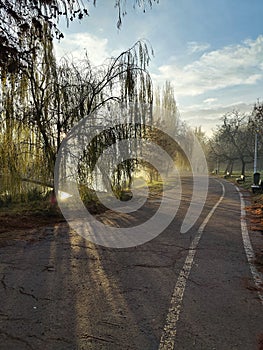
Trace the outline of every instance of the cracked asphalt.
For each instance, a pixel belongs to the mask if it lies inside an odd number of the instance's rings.
[[[210,178],[209,194],[202,214],[193,228],[185,234],[181,234],[179,229],[191,199],[191,179],[184,178],[184,195],[176,217],[163,233],[151,241],[137,247],[121,249],[107,248],[90,243],[69,229],[67,223],[52,224],[34,231],[28,230],[28,240],[24,234],[23,239],[10,242],[0,248],[0,350],[6,350],[130,350],[158,350],[176,281],[189,251],[190,244],[201,224],[222,193],[220,184]],[[234,186],[222,180],[226,190],[225,197],[209,221],[197,248],[192,269],[186,284],[180,315],[177,325],[174,349],[223,350],[262,350],[261,342],[263,335],[263,307],[258,296],[246,258],[240,230],[240,205],[239,196]],[[147,215],[155,211],[155,205],[152,201],[147,210]],[[115,220],[119,217],[107,217],[107,211],[100,219]],[[255,242],[262,245],[262,237],[257,235]],[[253,244],[256,233],[250,233]],[[125,213],[125,222],[130,218]]]

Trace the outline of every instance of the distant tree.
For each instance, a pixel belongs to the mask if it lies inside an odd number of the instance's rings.
[[[85,0],[86,4],[81,0],[0,0],[0,67],[3,67],[10,72],[14,72],[26,64],[28,60],[28,55],[33,52],[36,54],[38,48],[38,43],[48,38],[51,40],[55,37],[59,39],[63,38],[63,34],[58,26],[59,21],[62,17],[66,19],[68,25],[72,21],[76,18],[80,20],[89,14],[88,9],[88,0]],[[115,6],[118,11],[118,20],[117,25],[120,29],[123,17],[126,13],[126,0],[115,0]],[[158,3],[159,0],[134,0],[134,6],[142,7],[145,12],[147,4],[151,7],[154,1]],[[96,6],[97,0],[93,0],[93,5]]]
[[[154,96],[153,119],[153,128],[147,132],[149,139],[157,144],[165,150],[175,162],[177,167],[185,168],[189,168],[189,163],[185,154],[185,151],[191,153],[192,143],[192,134],[189,127],[181,120],[179,111],[175,97],[175,91],[170,81],[166,81],[162,88],[158,87],[155,92]],[[159,177],[153,168],[151,172],[153,178]],[[167,165],[166,169],[167,175],[170,170]]]
[[[197,138],[203,149],[205,151],[207,146],[208,140],[208,139],[204,131],[203,131],[201,126],[197,127],[195,127],[194,130],[194,134]]]
[[[249,121],[249,129],[252,136],[252,143],[253,141],[252,149],[255,145],[255,141],[257,141],[257,150],[258,164],[257,164],[262,170],[263,150],[263,103],[258,100],[255,104],[252,111]]]
[[[224,163],[226,163],[225,174],[227,173],[232,174],[233,169],[235,161],[239,160],[238,159],[236,155],[235,151],[231,146],[231,145],[226,139],[223,131],[222,131],[219,126],[218,129],[210,139],[209,142],[208,160],[211,165],[212,163],[212,168],[215,168],[215,164]]]
[[[262,127],[263,129],[263,102],[261,102],[258,100],[255,104],[253,110],[253,114],[255,119],[255,123],[256,122],[258,123],[258,127]]]
[[[250,119],[248,115],[242,114],[238,111],[233,111],[233,112],[225,114],[223,118],[223,123],[219,126],[217,130],[214,134],[210,141],[210,152],[213,157],[218,161],[223,161],[227,162],[226,172],[232,173],[233,167],[235,161],[240,161],[242,166],[241,171],[242,174],[245,175],[246,164],[253,162],[253,149],[254,141],[253,134],[249,125]]]
[[[253,132],[258,134],[258,137],[259,147],[260,145],[262,149],[263,147],[263,102],[260,102],[259,100],[255,103],[250,119],[250,126]]]

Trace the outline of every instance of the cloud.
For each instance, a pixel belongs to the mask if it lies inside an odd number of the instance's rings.
[[[218,101],[218,99],[216,98],[208,98],[204,100],[203,103],[207,105],[209,105],[213,104],[213,103]]]
[[[67,36],[59,42],[54,42],[55,50],[58,60],[65,56],[70,58],[83,59],[86,51],[90,62],[91,60],[92,65],[99,65],[103,63],[107,58],[111,56],[107,47],[109,41],[105,38],[100,38],[94,35],[87,33],[75,33],[71,34],[67,34]]]
[[[218,125],[222,124],[222,118],[224,114],[231,112],[234,110],[238,110],[242,113],[251,113],[253,108],[253,104],[247,104],[243,102],[239,102],[227,105],[223,106],[223,105],[212,106],[207,108],[202,105],[198,105],[186,106],[180,108],[180,114],[183,120],[187,122],[191,127],[196,127],[202,126],[202,130],[205,131],[207,136],[212,136],[213,132]]]
[[[188,53],[192,54],[193,53],[197,53],[206,51],[210,46],[210,44],[206,43],[197,43],[199,42],[191,41],[193,42],[188,42],[187,45],[187,49]]]
[[[153,75],[154,80],[160,83],[166,80],[172,81],[177,96],[196,96],[211,91],[241,85],[253,85],[262,80],[263,80],[263,67],[262,63],[263,51],[263,36],[261,35],[255,40],[246,40],[238,45],[232,45],[216,50],[205,53],[197,60],[184,66],[180,66],[176,63],[167,65],[163,65],[158,68],[159,72]]]

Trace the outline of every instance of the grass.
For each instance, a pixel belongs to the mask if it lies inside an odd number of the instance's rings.
[[[58,214],[58,211],[56,206],[51,205],[50,201],[47,197],[46,199],[40,199],[28,201],[19,202],[19,201],[7,203],[9,204],[0,206],[0,216],[9,214],[10,215],[31,215],[46,216]]]
[[[250,191],[252,194],[251,186],[253,183],[253,172],[247,172],[245,177],[246,179],[244,183],[240,183],[238,184],[236,179],[240,177],[240,172],[233,172],[231,176],[225,179],[232,183],[237,185],[240,187]],[[224,177],[224,174],[219,174],[219,177]]]
[[[33,196],[22,196],[22,198],[26,198],[28,199],[17,200],[13,200],[9,197],[7,201],[1,200],[0,203],[0,216],[7,216],[5,215],[14,216],[16,215],[21,216],[31,215],[34,216],[56,216],[60,217],[61,215],[60,211],[57,205],[52,205],[50,198],[51,194],[50,193],[42,196],[38,194],[39,195]],[[93,213],[97,213],[101,211],[103,206],[100,203],[95,191],[87,187],[83,188],[83,187],[79,189],[82,200],[88,209]],[[157,194],[162,192],[163,188],[163,182],[159,181],[152,181],[151,183],[147,182],[148,190],[151,195]],[[129,200],[131,192],[129,189],[125,189],[118,193],[118,198],[123,201]],[[135,188],[139,189],[141,188],[146,184],[140,184]],[[108,195],[105,193],[106,197]]]

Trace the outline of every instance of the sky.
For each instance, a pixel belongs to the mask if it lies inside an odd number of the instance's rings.
[[[149,41],[154,51],[154,56],[151,61],[149,69],[155,87],[162,87],[166,80],[170,81],[174,87],[175,95],[181,118],[193,127],[202,126],[202,130],[206,132],[207,136],[211,136],[224,114],[235,109],[249,113],[258,99],[263,101],[263,0],[159,0],[159,4],[153,3],[152,9],[147,8],[145,13],[139,8],[133,8],[134,0],[127,0],[126,10],[127,14],[123,19],[121,30],[117,29],[118,14],[114,4],[115,0],[98,0],[95,9],[91,2],[89,8],[89,16],[81,21],[76,20],[68,27],[61,22],[60,27],[66,37],[59,42],[55,42],[55,47],[58,57],[65,55],[82,58],[86,50],[92,64],[99,65],[107,58],[117,55],[130,47],[139,39],[145,39]]]

